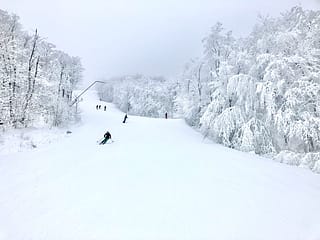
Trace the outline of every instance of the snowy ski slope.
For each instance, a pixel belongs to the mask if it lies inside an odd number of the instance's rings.
[[[181,120],[152,119],[140,117],[129,116],[126,124],[122,123],[124,114],[111,105],[107,105],[107,111],[94,109],[99,102],[94,92],[90,92],[80,104],[83,114],[83,125],[73,128],[70,137],[32,151],[7,154],[0,154],[0,240],[83,240],[152,240],[156,239],[171,240],[202,240],[206,239],[227,240],[235,239],[248,240],[313,240],[320,239],[320,176],[307,170],[282,164],[253,155],[232,150],[203,139],[201,135],[190,128]],[[115,142],[103,146],[97,145],[97,140],[101,138],[106,130],[110,131]]]

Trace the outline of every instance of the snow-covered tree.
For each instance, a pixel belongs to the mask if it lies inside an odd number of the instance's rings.
[[[17,16],[0,10],[0,113],[0,122],[6,127],[26,127],[41,123],[49,125],[59,125],[66,122],[74,117],[74,109],[70,107],[70,102],[72,98],[72,93],[80,79],[81,81],[82,69],[80,59],[75,57],[71,57],[63,52],[56,50],[54,45],[46,42],[39,34],[37,30],[30,34],[23,31]]]
[[[173,102],[175,91],[175,84],[161,77],[148,77],[140,75],[136,75],[132,76],[127,76],[109,79],[103,86],[99,87],[99,95],[102,100],[115,103],[121,110],[130,114],[153,117],[164,117],[167,112],[169,116],[173,116],[174,102]]]
[[[176,116],[183,117],[189,125],[199,129],[205,135],[224,145],[244,151],[248,151],[275,157],[280,161],[292,164],[307,166],[315,171],[319,170],[318,158],[320,147],[320,27],[320,11],[307,11],[299,7],[294,7],[277,18],[261,17],[249,36],[238,39],[234,37],[230,31],[225,31],[221,23],[215,24],[208,35],[203,39],[203,55],[188,62],[176,82],[160,81],[143,77],[127,77],[115,79],[99,93],[103,99],[113,101],[124,111],[146,116],[160,117],[167,111]]]

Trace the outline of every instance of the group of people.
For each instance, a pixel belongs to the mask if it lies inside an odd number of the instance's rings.
[[[96,108],[97,110],[101,109],[101,105],[96,105]],[[106,106],[104,106],[104,111],[106,111]]]

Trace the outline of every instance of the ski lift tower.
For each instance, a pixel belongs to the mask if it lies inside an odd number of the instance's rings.
[[[70,107],[74,105],[75,103],[76,105],[76,113],[77,111],[79,100],[80,97],[94,85],[97,83],[100,83],[105,84],[105,82],[101,81],[96,81],[91,84],[84,90],[74,99],[70,105]]]

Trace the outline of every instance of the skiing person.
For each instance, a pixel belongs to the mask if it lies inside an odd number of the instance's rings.
[[[106,144],[106,143],[110,138],[111,140],[111,135],[109,131],[108,131],[104,134],[104,138],[100,143],[100,145],[105,144]]]
[[[106,106],[104,106],[104,111],[106,111]]]
[[[96,105],[96,109],[98,110],[98,105]]]
[[[168,117],[167,111],[165,114],[165,119],[169,118]]]
[[[128,117],[127,118],[127,114],[125,114],[124,118],[123,123],[125,123]]]

